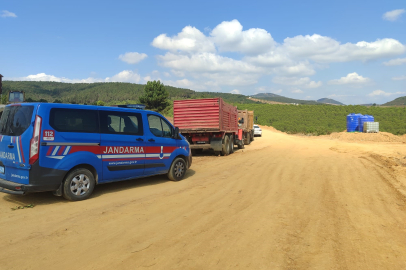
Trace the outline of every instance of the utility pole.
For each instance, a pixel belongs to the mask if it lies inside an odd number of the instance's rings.
[[[0,104],[2,104],[2,77],[3,77],[0,73],[0,91],[1,99]]]

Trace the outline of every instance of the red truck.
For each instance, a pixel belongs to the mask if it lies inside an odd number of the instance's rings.
[[[207,99],[180,100],[174,101],[174,125],[179,128],[180,132],[188,141],[192,150],[205,149],[212,149],[217,153],[223,155],[227,155],[234,152],[234,145],[238,145],[241,149],[244,143],[242,136],[242,130],[238,128],[238,112],[236,107],[226,103],[220,98],[209,98]]]

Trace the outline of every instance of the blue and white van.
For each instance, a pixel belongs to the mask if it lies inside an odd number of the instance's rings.
[[[127,108],[45,103],[20,103],[6,106],[0,120],[0,191],[11,194],[25,194],[33,192],[53,191],[55,195],[63,196],[69,200],[82,200],[88,198],[97,184],[131,179],[162,174],[167,174],[170,180],[178,181],[183,178],[187,169],[191,166],[192,158],[188,142],[179,133],[179,129],[174,127],[160,114],[152,111]]]

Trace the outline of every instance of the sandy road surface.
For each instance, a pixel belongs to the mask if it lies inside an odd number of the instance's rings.
[[[292,136],[266,129],[262,138],[258,138],[244,150],[227,157],[197,156],[186,179],[180,182],[168,182],[164,176],[98,186],[92,198],[86,201],[72,203],[46,193],[19,197],[0,194],[0,269],[218,269],[406,269],[406,173],[405,169],[406,143],[351,143],[329,138],[312,138]],[[10,207],[35,203],[35,208],[11,211]]]

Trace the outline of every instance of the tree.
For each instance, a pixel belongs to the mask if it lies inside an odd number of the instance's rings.
[[[155,110],[159,112],[163,111],[169,104],[168,100],[168,96],[169,96],[164,85],[159,80],[157,81],[148,81],[144,89],[144,95],[139,98],[141,103],[142,103],[149,109]]]
[[[100,100],[98,101],[97,101],[96,105],[99,106],[103,106],[106,104],[102,101]]]

